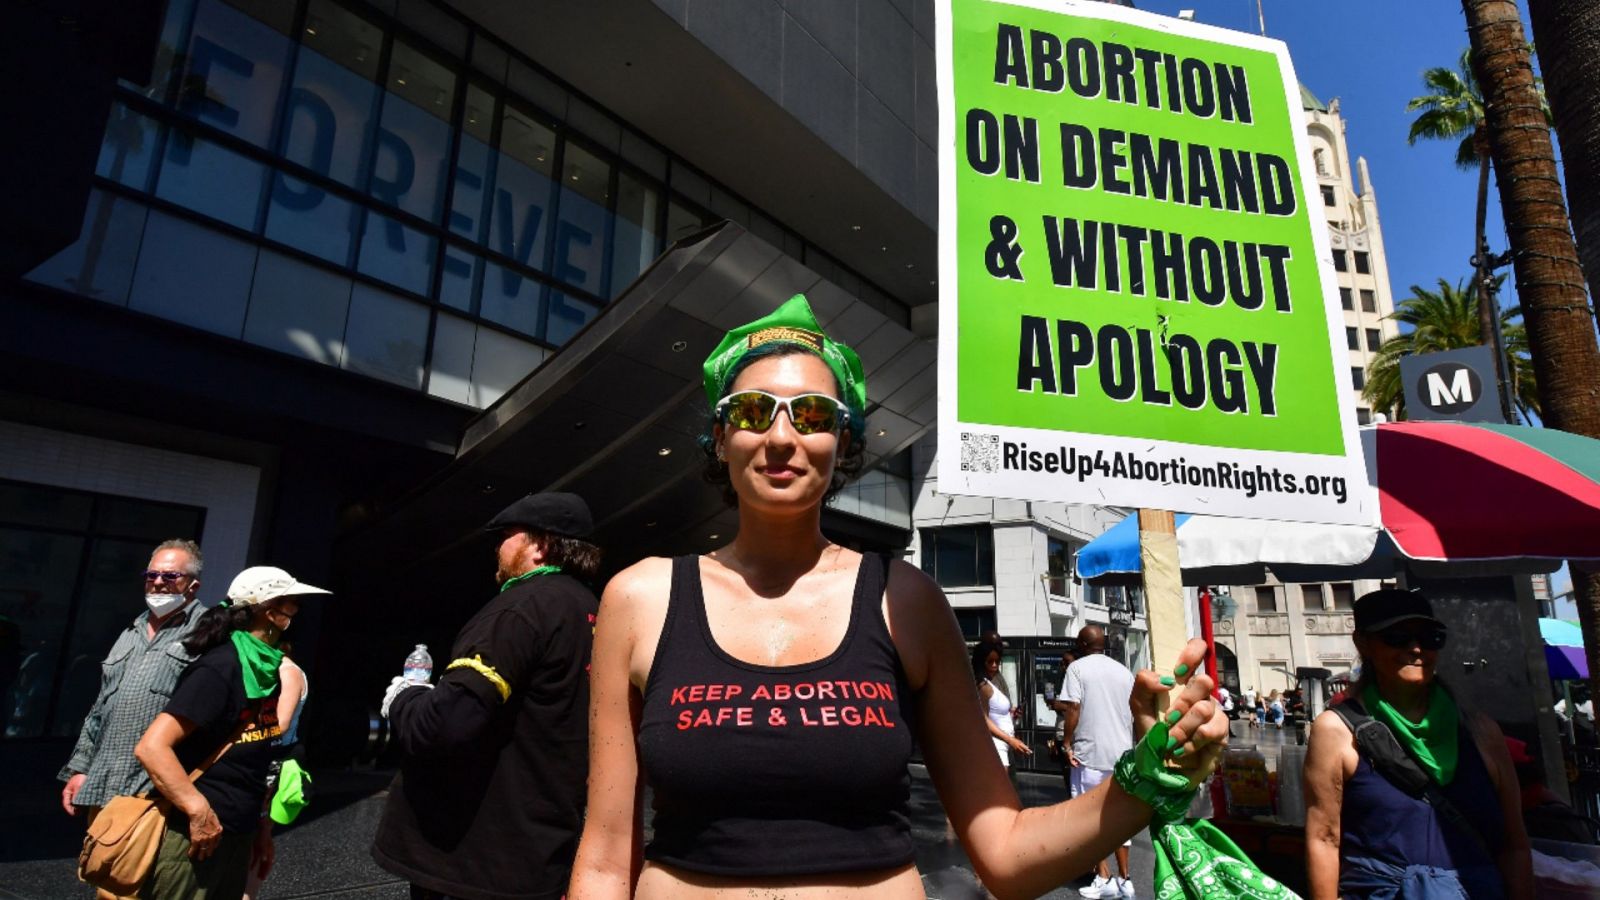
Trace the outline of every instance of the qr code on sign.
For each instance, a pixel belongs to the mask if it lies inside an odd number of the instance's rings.
[[[990,474],[998,472],[1000,459],[1000,444],[998,435],[961,433],[961,447],[960,470],[964,471]]]

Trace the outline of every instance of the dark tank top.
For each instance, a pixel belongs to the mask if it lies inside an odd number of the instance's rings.
[[[874,870],[908,865],[915,855],[909,827],[909,760],[913,739],[905,678],[881,612],[887,558],[863,555],[851,604],[850,620],[841,644],[824,659],[793,666],[764,666],[736,660],[717,646],[706,619],[698,556],[675,558],[669,608],[644,693],[638,742],[642,765],[654,794],[653,838],[645,848],[645,858],[692,871],[723,875],[778,876]]]
[[[1475,741],[1464,724],[1458,732],[1458,765],[1452,782],[1440,790],[1479,834],[1477,839],[1437,814],[1427,802],[1404,793],[1375,769],[1363,754],[1353,777],[1345,782],[1340,817],[1342,857],[1361,857],[1400,867],[1426,865],[1459,872],[1470,897],[1502,897],[1500,874],[1494,860],[1503,840],[1504,821],[1496,789]]]

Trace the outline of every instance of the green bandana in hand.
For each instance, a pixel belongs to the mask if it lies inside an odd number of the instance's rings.
[[[796,294],[768,316],[731,330],[703,364],[703,384],[708,404],[713,408],[727,394],[729,377],[741,359],[752,349],[770,343],[785,343],[806,347],[822,359],[835,376],[843,393],[843,400],[850,413],[849,426],[855,438],[860,440],[865,434],[866,385],[861,360],[852,349],[827,337],[822,331],[804,295]]]
[[[1362,691],[1361,700],[1369,715],[1387,725],[1401,746],[1438,785],[1447,786],[1453,781],[1458,759],[1459,714],[1456,706],[1445,691],[1437,685],[1432,686],[1428,710],[1420,722],[1412,722],[1380,696],[1374,684],[1368,684]]]
[[[278,669],[284,655],[282,651],[266,643],[251,633],[241,630],[234,630],[231,637],[240,661],[247,698],[258,699],[270,696],[278,687]]]
[[[1122,789],[1153,807],[1151,830],[1155,853],[1154,884],[1156,900],[1299,900],[1298,895],[1259,870],[1227,836],[1209,822],[1184,818],[1196,792],[1185,773],[1165,766],[1169,726],[1159,720],[1134,749],[1124,754],[1114,769],[1113,778]]]

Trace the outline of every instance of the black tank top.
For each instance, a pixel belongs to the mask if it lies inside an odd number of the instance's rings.
[[[881,613],[887,558],[863,555],[844,639],[835,651],[821,660],[794,666],[764,666],[736,660],[716,645],[706,619],[698,556],[675,558],[669,608],[644,694],[639,735],[640,759],[654,793],[653,837],[644,850],[647,859],[698,872],[723,875],[779,876],[872,870],[902,866],[914,859],[909,825],[909,758],[914,740],[904,674]]]

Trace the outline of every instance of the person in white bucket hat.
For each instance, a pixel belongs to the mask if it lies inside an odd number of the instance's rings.
[[[229,588],[227,602],[205,613],[184,646],[196,658],[180,679],[168,703],[139,741],[135,754],[173,810],[142,897],[154,900],[200,896],[241,896],[251,869],[264,878],[275,857],[267,803],[269,771],[287,751],[282,739],[286,724],[280,716],[282,636],[299,610],[302,597],[332,593],[300,581],[279,567],[255,566],[238,573]],[[202,775],[191,783],[189,773],[209,761]]]

